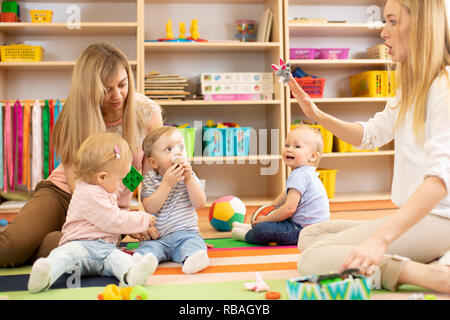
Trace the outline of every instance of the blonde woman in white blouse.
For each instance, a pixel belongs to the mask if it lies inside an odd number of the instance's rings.
[[[444,0],[387,0],[384,12],[386,24],[381,34],[397,65],[397,76],[399,83],[396,97],[389,102],[384,110],[365,123],[352,123],[343,121],[321,111],[292,78],[289,86],[299,105],[307,117],[318,122],[338,137],[362,149],[379,147],[395,139],[395,151],[394,174],[392,186],[392,201],[399,207],[392,216],[370,221],[332,221],[321,223],[305,228],[299,235],[299,248],[302,252],[297,267],[302,275],[327,273],[331,270],[341,271],[348,268],[358,268],[366,275],[372,274],[378,265],[381,272],[381,286],[393,291],[401,284],[412,284],[450,294],[450,88],[450,35]]]

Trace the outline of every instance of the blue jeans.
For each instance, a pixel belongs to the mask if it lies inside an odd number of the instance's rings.
[[[81,276],[88,275],[114,276],[122,282],[124,282],[124,277],[134,264],[132,256],[119,250],[114,244],[100,240],[86,240],[72,241],[54,249],[47,258],[51,266],[49,288],[64,272],[72,273],[77,269]]]
[[[192,255],[199,250],[207,250],[204,240],[199,233],[192,231],[177,231],[166,235],[156,240],[143,241],[135,251],[143,256],[148,253],[153,253],[159,262],[172,261],[182,264],[186,258]]]
[[[303,230],[301,226],[295,223],[290,219],[279,222],[264,222],[256,224],[250,231],[248,231],[245,237],[245,241],[249,243],[256,244],[267,245],[272,242],[275,242],[279,245],[297,245],[300,231]]]

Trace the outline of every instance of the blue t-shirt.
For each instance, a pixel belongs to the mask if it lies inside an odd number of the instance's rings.
[[[286,193],[291,189],[295,189],[302,195],[296,211],[291,217],[291,220],[303,227],[311,224],[329,220],[330,216],[329,207],[329,203],[326,191],[324,185],[318,177],[318,172],[316,172],[316,168],[312,166],[301,166],[291,171],[286,184]]]
[[[163,236],[176,231],[194,231],[199,232],[198,223],[198,216],[195,207],[191,204],[187,190],[184,181],[180,181],[171,190],[164,204],[156,215],[156,223],[155,225],[161,236]],[[141,197],[143,199],[153,194],[161,184],[163,177],[153,170],[149,170],[146,174],[143,183],[143,187]],[[192,174],[194,178],[199,184],[201,183],[193,171]]]

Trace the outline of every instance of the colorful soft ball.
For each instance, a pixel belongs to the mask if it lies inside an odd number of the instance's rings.
[[[230,231],[232,228],[232,223],[235,221],[242,223],[245,221],[246,207],[244,203],[238,198],[234,196],[226,196],[220,198],[213,202],[209,212],[209,219],[211,224],[216,230],[221,231]]]

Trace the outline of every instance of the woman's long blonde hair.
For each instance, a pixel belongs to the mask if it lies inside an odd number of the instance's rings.
[[[70,92],[55,125],[53,136],[53,140],[56,152],[61,158],[62,163],[71,163],[75,161],[77,152],[82,142],[92,134],[106,131],[101,108],[106,90],[104,85],[110,81],[116,76],[119,66],[123,66],[126,70],[128,75],[128,94],[123,106],[122,125],[122,136],[128,143],[132,151],[137,150],[137,132],[138,128],[134,103],[134,85],[132,72],[126,56],[116,47],[107,43],[95,43],[84,49],[76,62],[73,72]]]
[[[401,98],[398,105],[399,111],[396,125],[398,129],[405,119],[407,113],[411,110],[413,113],[413,128],[416,140],[422,146],[425,139],[424,126],[426,118],[426,103],[429,90],[431,85],[435,79],[444,75],[449,77],[446,66],[450,65],[450,37],[448,20],[445,0],[397,0],[410,14],[411,22],[409,44],[406,61],[398,64],[396,75],[398,86],[401,90]]]

